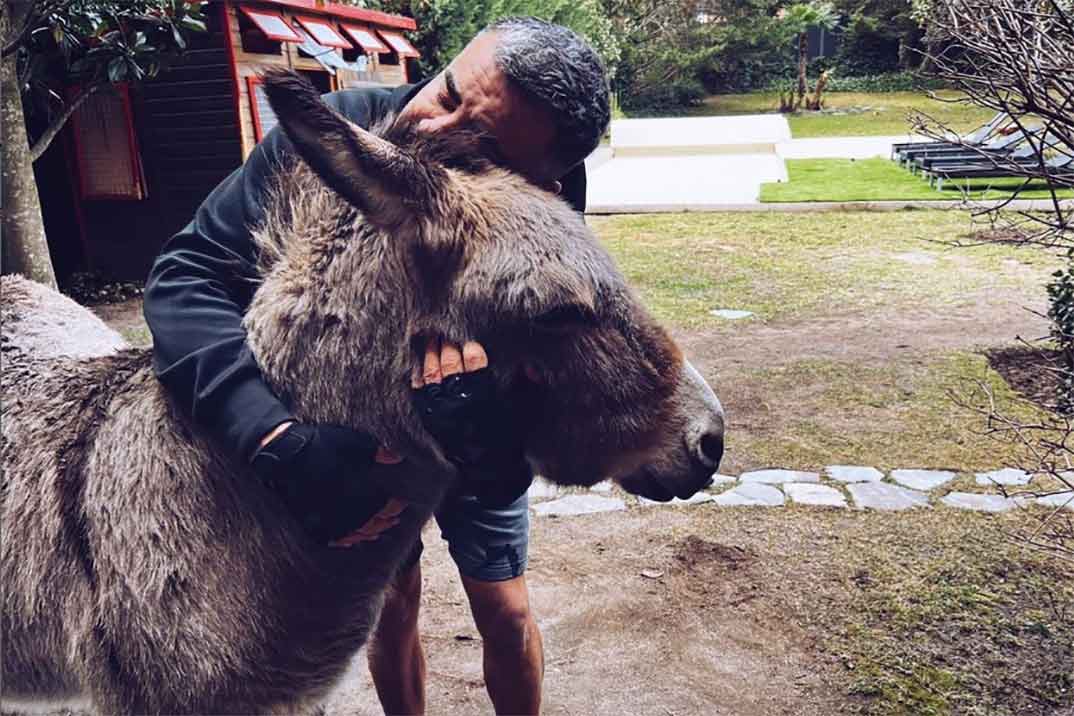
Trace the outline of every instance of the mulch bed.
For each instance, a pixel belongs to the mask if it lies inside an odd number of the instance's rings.
[[[985,354],[991,367],[1002,376],[1009,386],[1024,397],[1046,410],[1055,411],[1060,389],[1062,369],[1061,351],[1027,346],[1017,346],[989,351]]]

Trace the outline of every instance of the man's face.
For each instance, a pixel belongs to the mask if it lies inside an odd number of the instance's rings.
[[[476,36],[450,65],[413,97],[400,114],[401,118],[416,123],[419,131],[432,133],[460,127],[478,128],[494,138],[499,153],[508,166],[538,184],[550,188],[562,174],[562,167],[554,160],[553,145],[555,137],[555,127],[551,111],[532,100],[509,80],[496,66],[494,55],[498,40],[496,33],[489,32]]]

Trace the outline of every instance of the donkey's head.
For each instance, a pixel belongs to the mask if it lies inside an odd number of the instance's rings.
[[[431,137],[398,122],[375,134],[359,128],[325,105],[311,86],[293,73],[271,72],[265,79],[269,99],[296,151],[321,179],[399,246],[413,284],[406,321],[417,362],[426,336],[441,335],[456,342],[475,338],[487,347],[498,382],[528,428],[527,454],[541,475],[561,484],[589,485],[610,476],[631,492],[659,500],[688,496],[707,485],[723,453],[723,413],[717,397],[637,300],[579,215],[561,200],[492,162],[495,152],[478,133],[459,132]]]

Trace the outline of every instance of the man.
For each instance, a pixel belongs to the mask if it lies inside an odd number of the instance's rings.
[[[289,477],[292,490],[307,490],[290,508],[313,534],[342,548],[372,538],[392,525],[403,504],[393,500],[376,515],[354,515],[352,524],[328,524],[308,506],[324,494],[314,492],[318,474],[360,482],[363,464],[399,462],[398,458],[365,436],[342,427],[300,424],[265,384],[245,342],[241,319],[256,286],[255,257],[248,227],[260,217],[262,193],[279,158],[290,150],[286,138],[276,129],[252,152],[245,165],[225,180],[200,207],[193,221],[168,243],[152,269],[145,292],[145,313],[154,337],[156,367],[159,378],[202,426],[240,457]],[[591,48],[570,30],[537,20],[514,18],[495,23],[476,37],[445,70],[425,84],[389,89],[349,90],[326,96],[326,101],[358,125],[368,127],[393,111],[425,133],[471,125],[491,136],[490,156],[543,187],[560,192],[581,212],[585,201],[584,157],[596,146],[609,120],[608,93],[601,63]],[[540,636],[530,609],[524,574],[528,541],[528,505],[524,491],[508,504],[491,507],[471,494],[452,497],[436,516],[458,567],[484,647],[486,687],[498,713],[536,713],[540,707],[543,658]],[[421,586],[420,547],[401,569],[369,647],[369,666],[386,713],[421,713],[424,709],[424,660],[417,628]],[[429,344],[421,376],[415,376],[414,387],[440,382],[446,375],[479,369],[489,360],[476,342],[461,346]]]

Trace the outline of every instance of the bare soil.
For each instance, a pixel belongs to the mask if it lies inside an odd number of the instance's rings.
[[[834,714],[843,710],[846,698],[825,688],[838,666],[818,652],[814,637],[785,613],[780,594],[784,586],[766,579],[766,561],[785,562],[788,555],[739,529],[751,516],[748,511],[721,517],[730,532],[716,535],[706,524],[718,512],[650,509],[561,520],[549,519],[534,521],[528,581],[546,652],[545,707],[546,714],[707,714],[735,716]],[[430,713],[484,714],[490,711],[481,671],[481,641],[472,623],[454,565],[434,530],[423,561],[424,589],[421,629],[429,667],[428,704]],[[346,681],[330,703],[329,713],[354,716],[380,713],[363,657],[358,656]]]
[[[1069,607],[1047,605],[1074,593],[1074,570],[1039,563],[1009,544],[1003,534],[1014,518],[934,511],[888,514],[810,509],[725,509],[703,506],[684,508],[636,508],[627,512],[535,521],[528,579],[546,653],[544,714],[707,714],[741,716],[927,713],[1051,715],[1070,705],[1069,697],[1056,701],[1055,680],[1073,677],[1074,627],[1067,625]],[[421,629],[427,656],[429,712],[463,716],[491,712],[481,673],[481,645],[449,555],[434,531],[427,535]],[[924,654],[976,688],[973,704],[946,703],[944,696],[890,695],[900,684],[880,675],[892,666],[912,671],[915,654]],[[364,716],[381,713],[361,654],[328,705],[329,715]],[[919,581],[937,578],[952,592],[952,601],[933,600]],[[1031,614],[1037,615],[1047,636],[1019,634]],[[871,637],[866,645],[853,641],[862,632]],[[910,604],[893,610],[891,597]],[[1032,581],[1026,574],[1043,574],[1048,580]]]

